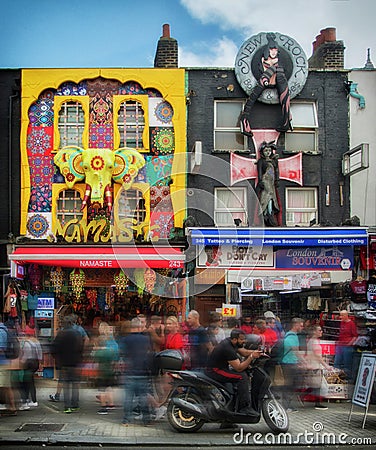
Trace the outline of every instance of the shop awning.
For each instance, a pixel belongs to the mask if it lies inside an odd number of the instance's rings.
[[[77,268],[144,268],[148,267],[155,268],[168,268],[172,269],[184,267],[185,256],[180,248],[166,247],[121,247],[119,246],[99,247],[76,246],[72,247],[62,246],[56,247],[28,246],[26,247],[18,247],[9,257],[10,261],[22,265],[32,263],[43,265],[57,266]]]
[[[359,227],[334,227],[328,228],[314,227],[304,228],[300,227],[290,228],[248,228],[235,227],[231,228],[189,228],[189,234],[192,240],[192,245],[226,245],[247,246],[251,245],[256,246],[274,246],[291,247],[314,246],[359,246],[368,244],[368,237],[367,228]]]

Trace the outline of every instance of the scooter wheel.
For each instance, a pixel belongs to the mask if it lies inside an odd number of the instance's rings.
[[[184,411],[172,402],[170,400],[167,410],[167,418],[169,423],[176,431],[188,433],[198,431],[204,425],[205,421],[201,419],[196,417],[190,413]],[[193,394],[182,393],[175,396],[191,403],[200,403],[198,397]]]
[[[279,433],[283,432],[287,432],[289,428],[289,418],[287,413],[281,404],[276,400],[271,398],[263,399],[262,408],[262,414],[266,423],[273,432]]]

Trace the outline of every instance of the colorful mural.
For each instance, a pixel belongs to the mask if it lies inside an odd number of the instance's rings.
[[[139,236],[140,228],[145,239],[147,234],[155,240],[169,238],[173,227],[181,227],[185,214],[185,142],[186,138],[184,70],[180,69],[84,69],[48,70],[23,70],[23,87],[21,144],[22,158],[22,214],[21,233],[32,239],[44,239],[64,233],[72,239],[66,225],[71,220],[72,227],[80,224],[81,229],[86,229],[93,220],[107,219],[111,227],[119,223],[113,217],[113,204],[119,191],[113,183],[120,183],[123,189],[130,189],[142,208],[131,217],[116,206],[116,214],[122,216],[134,232],[127,233],[129,237]],[[64,193],[70,189],[78,192],[68,199],[74,203],[74,211],[64,219],[61,205],[65,200]],[[108,226],[105,231],[114,238],[117,232],[108,233]],[[86,238],[90,241],[90,233],[86,233]],[[136,200],[127,203],[134,206]],[[104,171],[110,175],[103,178]],[[79,216],[77,212],[86,210]]]

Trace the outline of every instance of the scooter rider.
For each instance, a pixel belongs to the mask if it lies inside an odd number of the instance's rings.
[[[262,351],[256,350],[250,350],[243,348],[246,339],[243,331],[239,329],[235,329],[231,331],[230,337],[223,340],[215,347],[209,356],[206,374],[215,380],[221,383],[236,383],[237,387],[239,402],[239,413],[245,414],[254,412],[251,408],[251,401],[249,393],[249,378],[245,371],[252,361],[252,360],[260,357]],[[245,358],[242,362],[239,355]]]

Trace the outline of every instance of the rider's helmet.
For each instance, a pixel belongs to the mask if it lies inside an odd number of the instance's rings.
[[[246,337],[246,341],[244,345],[244,348],[251,350],[256,350],[259,348],[262,343],[262,338],[260,335],[252,334],[247,334]]]

